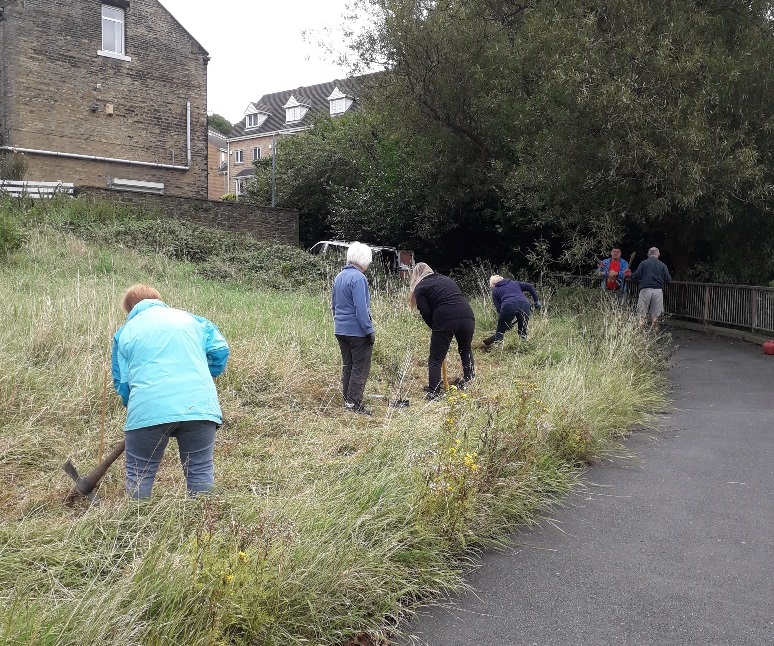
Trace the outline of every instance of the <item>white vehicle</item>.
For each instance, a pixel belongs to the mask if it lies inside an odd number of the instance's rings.
[[[394,247],[367,245],[373,250],[374,261],[379,263],[387,273],[400,275],[402,277],[408,277],[415,264],[414,251],[400,250]],[[333,254],[340,255],[342,259],[346,257],[346,251],[351,243],[344,241],[331,241],[327,240],[316,243],[307,251],[314,255],[329,255]]]

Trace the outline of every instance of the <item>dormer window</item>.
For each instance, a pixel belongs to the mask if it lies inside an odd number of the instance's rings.
[[[243,115],[245,120],[245,129],[251,129],[260,127],[269,116],[269,112],[264,110],[258,105],[250,103],[245,111]]]
[[[286,111],[286,123],[296,122],[302,120],[308,110],[308,105],[301,103],[292,95],[291,96],[287,103],[283,106]]]
[[[340,91],[337,86],[328,98],[330,109],[330,115],[332,116],[344,113],[352,105],[353,100]]]
[[[330,101],[330,112],[333,116],[333,114],[343,113],[345,110],[345,101],[344,97],[339,99],[335,99]]]

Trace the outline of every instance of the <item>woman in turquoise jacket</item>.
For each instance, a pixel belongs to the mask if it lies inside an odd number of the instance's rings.
[[[213,455],[216,429],[223,421],[213,378],[221,374],[225,369],[229,353],[228,344],[215,325],[206,319],[166,305],[154,288],[138,283],[127,290],[121,306],[127,314],[127,321],[114,335],[112,353],[112,371],[114,386],[128,410],[125,426],[126,448],[126,491],[133,498],[146,498],[150,496],[157,471],[170,437],[176,437],[189,493],[209,491],[214,487]]]

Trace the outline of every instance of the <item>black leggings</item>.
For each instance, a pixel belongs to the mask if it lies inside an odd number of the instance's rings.
[[[472,341],[475,329],[475,320],[471,318],[449,322],[447,329],[442,331],[433,331],[431,335],[429,361],[428,359],[429,377],[429,390],[434,392],[438,391],[442,383],[442,364],[448,352],[452,338],[456,338],[463,369],[463,380],[468,381],[472,380],[475,374],[472,350]]]

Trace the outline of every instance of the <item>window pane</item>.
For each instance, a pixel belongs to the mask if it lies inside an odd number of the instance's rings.
[[[119,21],[123,21],[124,13],[123,9],[113,7],[106,5],[102,5],[102,16],[106,18],[110,18]]]
[[[124,10],[104,5],[102,7],[102,50],[124,54]]]

